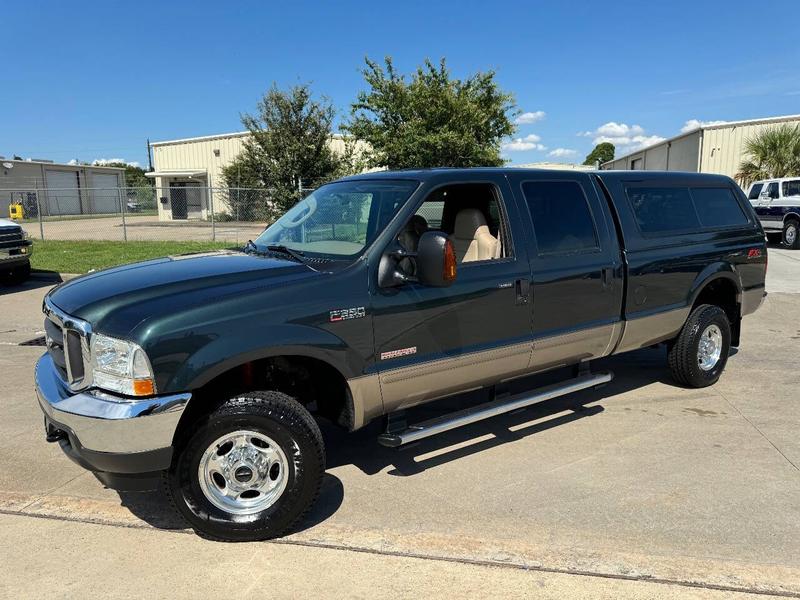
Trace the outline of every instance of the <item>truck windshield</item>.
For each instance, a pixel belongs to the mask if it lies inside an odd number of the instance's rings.
[[[263,232],[254,242],[258,250],[267,250],[269,246],[280,245],[303,254],[313,254],[337,258],[352,257],[359,254],[378,235],[418,186],[418,181],[379,179],[336,182],[322,186],[294,206]]]

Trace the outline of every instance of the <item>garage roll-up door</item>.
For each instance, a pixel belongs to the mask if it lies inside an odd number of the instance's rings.
[[[47,170],[45,174],[47,185],[47,190],[45,195],[46,205],[42,210],[45,215],[81,214],[80,194],[78,176],[78,171],[55,171]]]
[[[90,176],[90,210],[92,214],[115,213],[120,213],[120,193],[118,176],[115,174],[106,174],[92,173]]]

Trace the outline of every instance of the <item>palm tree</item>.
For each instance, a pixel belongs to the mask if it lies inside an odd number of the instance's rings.
[[[745,186],[756,180],[800,175],[800,125],[794,126],[785,124],[765,129],[745,141],[744,150],[750,156],[740,163],[739,170],[736,176]]]

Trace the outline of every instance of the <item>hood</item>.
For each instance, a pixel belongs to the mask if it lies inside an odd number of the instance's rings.
[[[215,252],[168,257],[113,268],[86,275],[64,283],[49,293],[50,300],[66,313],[87,321],[96,329],[112,335],[129,332],[149,318],[178,312],[199,304],[208,304],[228,295],[250,293],[319,275],[307,266],[288,260],[229,251]]]
[[[18,223],[8,219],[0,218],[0,227],[20,227],[22,226]]]

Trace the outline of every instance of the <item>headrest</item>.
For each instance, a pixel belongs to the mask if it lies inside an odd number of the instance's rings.
[[[455,219],[454,236],[457,238],[470,239],[474,238],[476,231],[481,227],[487,227],[486,219],[480,209],[472,208],[461,209],[457,214]]]

